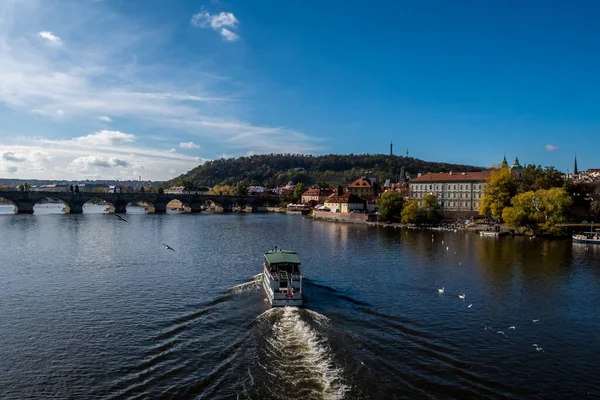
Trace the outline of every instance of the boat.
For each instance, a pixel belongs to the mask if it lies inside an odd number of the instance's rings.
[[[480,236],[485,237],[497,237],[499,236],[499,232],[493,231],[480,231]]]
[[[288,204],[286,208],[286,213],[288,214],[305,215],[309,214],[312,209],[311,205],[305,204]]]
[[[596,244],[600,244],[600,234],[596,233],[582,233],[580,234],[574,234],[572,237],[573,242],[576,243]]]
[[[572,241],[575,243],[583,243],[596,244],[600,244],[600,232],[594,232],[594,223],[592,221],[590,231],[572,235]]]
[[[292,251],[277,249],[267,251],[264,255],[262,286],[268,301],[272,307],[295,306],[303,306],[302,277],[300,270],[300,266],[301,262],[297,253]]]

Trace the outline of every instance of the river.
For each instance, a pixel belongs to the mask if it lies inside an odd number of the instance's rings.
[[[298,216],[255,214],[148,215],[130,210],[124,222],[102,212],[102,206],[89,206],[83,215],[59,215],[57,206],[45,205],[33,215],[0,215],[0,398],[5,399],[130,399],[153,398],[247,399],[463,399],[467,398],[532,399],[600,398],[600,387],[596,372],[600,357],[600,247],[579,245],[566,241],[506,237],[497,239],[460,232],[422,232],[310,221]],[[298,251],[304,264],[306,308],[269,309],[254,278],[261,270],[263,252],[276,246]],[[171,244],[175,251],[166,250],[161,243]]]

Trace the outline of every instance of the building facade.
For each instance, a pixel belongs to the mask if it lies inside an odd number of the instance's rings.
[[[487,178],[489,177],[489,172],[450,172],[448,173],[429,173],[416,178],[409,182],[409,191],[411,200],[416,200],[420,207],[423,196],[427,194],[432,194],[436,195],[442,210],[447,216],[449,212],[462,212],[471,215],[477,215],[480,201],[482,197]]]
[[[322,204],[327,198],[327,197],[333,193],[332,189],[322,188],[310,188],[303,193],[301,197],[301,201],[305,204],[310,202],[314,202],[317,204]]]
[[[376,195],[375,191],[374,182],[368,179],[364,178],[359,178],[350,184],[347,188],[347,192],[356,195],[360,196],[365,195],[371,196]]]

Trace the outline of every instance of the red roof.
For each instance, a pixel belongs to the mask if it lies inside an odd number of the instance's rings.
[[[371,182],[369,180],[362,178],[360,178],[356,180],[347,187],[351,188],[372,188]]]
[[[410,183],[417,183],[440,182],[448,182],[471,181],[484,181],[489,177],[490,173],[487,170],[482,172],[462,172],[440,173],[429,173],[421,176],[417,178],[411,180]]]
[[[335,194],[329,195],[325,201],[327,203],[349,203],[355,204],[360,203],[364,203],[365,200],[358,196],[354,194],[350,193],[346,193],[339,195]]]
[[[303,192],[302,196],[314,196],[321,197],[330,195],[333,191],[331,189],[311,188]]]

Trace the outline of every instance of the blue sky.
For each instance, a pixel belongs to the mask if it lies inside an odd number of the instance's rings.
[[[64,0],[1,0],[0,5],[0,177],[76,179],[119,178],[169,179],[209,159],[275,152],[322,154],[335,153],[387,153],[392,139],[397,155],[409,148],[410,155],[421,159],[488,166],[499,162],[505,153],[511,162],[517,155],[522,163],[553,165],[563,170],[571,169],[575,152],[581,168],[600,167],[597,151],[600,145],[600,2],[516,1],[288,1]]]

